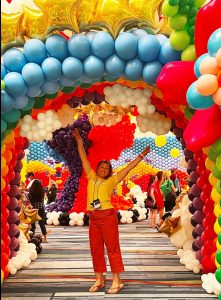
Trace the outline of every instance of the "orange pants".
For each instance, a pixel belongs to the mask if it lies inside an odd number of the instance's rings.
[[[105,210],[95,210],[90,213],[89,235],[90,241],[90,246],[93,264],[94,270],[96,272],[102,272],[102,273],[106,272],[106,266],[104,252],[104,243],[106,247],[112,273],[119,273],[124,271],[124,268],[121,254],[119,241],[118,222],[116,214],[114,209],[107,209]]]

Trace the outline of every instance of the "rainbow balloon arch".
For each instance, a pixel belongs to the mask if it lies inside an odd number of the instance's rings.
[[[21,176],[22,160],[31,141],[39,141],[46,140],[48,145],[60,152],[70,139],[71,130],[76,126],[80,129],[93,166],[104,157],[108,159],[118,158],[121,151],[132,146],[134,127],[123,114],[130,112],[136,116],[138,125],[143,132],[156,129],[158,134],[164,134],[171,128],[182,144],[190,178],[188,196],[189,208],[192,218],[188,221],[194,228],[192,234],[194,241],[191,245],[195,259],[199,261],[203,274],[212,273],[202,278],[204,288],[210,293],[220,291],[221,273],[221,122],[221,0],[212,0],[203,7],[204,1],[162,0],[151,1],[148,6],[144,0],[118,1],[94,1],[92,5],[88,5],[88,1],[65,0],[59,1],[48,1],[34,0],[34,7],[23,7],[21,11],[12,14],[2,13],[2,46],[3,62],[1,70],[1,160],[2,164],[1,183],[2,198],[1,202],[2,246],[1,275],[3,280],[9,276],[9,265],[19,250],[18,188]],[[91,102],[99,106],[103,101],[115,108],[116,118],[105,130],[104,134],[117,142],[107,152],[104,141],[96,144],[100,132],[95,126],[91,131],[90,122],[84,114],[73,123],[74,109],[79,111],[82,104],[91,108]],[[76,152],[76,147],[71,154],[67,151],[62,153],[69,162],[69,169],[74,168],[80,179],[81,167],[78,160],[71,161]],[[66,191],[66,195],[76,191],[78,182],[75,177],[71,177],[72,190]],[[15,273],[21,267],[18,263],[10,273]],[[81,178],[81,186],[85,185],[85,178]],[[29,260],[36,258],[33,252]],[[209,24],[204,19],[211,20]],[[91,139],[95,146],[91,146]]]

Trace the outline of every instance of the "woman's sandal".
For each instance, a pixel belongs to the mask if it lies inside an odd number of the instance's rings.
[[[121,284],[117,287],[111,288],[106,292],[109,294],[116,294],[121,290],[124,288],[124,284],[123,283],[119,283]]]
[[[98,285],[95,284],[90,287],[89,292],[93,293],[96,292],[105,287],[105,283],[100,283],[102,284]]]

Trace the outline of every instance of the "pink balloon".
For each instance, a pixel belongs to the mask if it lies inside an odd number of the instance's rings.
[[[186,93],[190,85],[197,79],[194,73],[194,62],[178,61],[180,62],[171,62],[165,65],[162,69],[157,79],[156,84],[159,89],[163,93],[164,99],[171,103],[182,105],[187,105]]]
[[[208,96],[213,94],[214,93],[215,93],[218,88],[218,81],[216,76],[211,74],[206,74],[201,76],[200,76],[196,82],[196,88],[199,93],[200,94],[204,96]]]
[[[217,105],[215,105],[210,108],[205,110],[200,110],[196,111],[192,118],[189,122],[184,132],[184,139],[186,143],[187,148],[192,151],[195,152],[199,151],[203,148],[209,146],[215,142],[221,135],[221,128],[220,124],[221,116],[221,111]]]

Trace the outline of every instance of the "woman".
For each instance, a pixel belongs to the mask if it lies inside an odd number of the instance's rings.
[[[164,174],[164,180],[160,186],[161,191],[162,190],[165,200],[165,211],[167,212],[172,210],[175,205],[176,198],[176,194],[177,190],[174,185],[172,180],[171,180],[169,175],[166,171]]]
[[[156,190],[157,196],[156,194],[157,203],[157,207],[160,219],[161,220],[164,214],[164,196],[160,187],[163,179],[163,171],[158,171],[156,175],[158,179],[156,185]]]
[[[90,246],[93,264],[96,280],[95,284],[88,290],[91,292],[96,292],[105,286],[103,274],[106,272],[106,266],[104,254],[104,243],[106,247],[113,276],[112,284],[108,292],[110,294],[116,294],[125,286],[121,281],[119,274],[124,271],[124,268],[120,250],[118,226],[118,220],[115,211],[111,202],[111,195],[116,185],[123,180],[132,169],[137,166],[140,161],[144,158],[150,150],[149,146],[134,160],[128,164],[128,166],[112,176],[112,167],[109,161],[101,161],[99,162],[95,172],[92,168],[87,158],[81,137],[77,129],[75,129],[73,133],[77,143],[78,151],[83,167],[88,179],[87,196],[87,208],[89,212],[90,218],[89,232]]]
[[[43,242],[47,243],[47,233],[44,221],[45,216],[44,201],[44,190],[39,179],[35,179],[32,184],[29,190],[28,197],[29,200],[31,204],[34,209],[38,209],[38,214],[41,218],[40,222],[39,220],[38,222],[40,226],[42,234],[44,237]],[[35,233],[36,225],[34,222],[31,227],[31,232],[32,230],[33,234]]]
[[[152,228],[156,228],[156,224],[157,210],[157,197],[158,195],[157,188],[156,184],[158,180],[157,176],[153,175],[151,175],[148,184],[147,193],[147,197],[150,196],[154,203],[154,206],[152,207],[149,206],[150,214],[149,212],[150,225]]]

